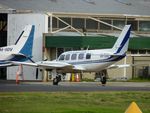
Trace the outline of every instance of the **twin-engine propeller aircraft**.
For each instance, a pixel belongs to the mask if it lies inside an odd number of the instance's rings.
[[[21,62],[28,60],[31,60],[32,54],[33,41],[34,37],[35,26],[33,25],[27,25],[22,32],[17,40],[14,45],[2,47],[0,47],[0,68],[10,66],[14,66],[14,63],[12,63],[13,60],[13,62],[19,61],[21,65]]]
[[[88,50],[70,51],[62,53],[56,60],[52,61],[41,61],[34,63],[24,63],[24,65],[37,66],[35,67],[47,69],[51,71],[54,77],[53,82],[54,86],[55,84],[56,86],[61,79],[57,76],[61,73],[71,73],[92,72],[99,72],[105,69],[116,67],[119,67],[119,65],[111,65],[118,61],[122,59],[126,56],[126,52],[128,48],[130,34],[131,26],[129,25],[125,25],[125,26],[116,42],[112,48],[110,49],[106,49]],[[121,65],[120,65],[121,67],[123,66]],[[20,63],[19,61],[18,64]]]

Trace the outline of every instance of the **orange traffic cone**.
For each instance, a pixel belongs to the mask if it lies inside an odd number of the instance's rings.
[[[23,69],[22,65],[19,65],[18,69],[16,73],[16,84],[19,84],[20,83],[19,78],[19,77],[23,77],[22,78],[24,81],[23,73]]]
[[[19,84],[19,76],[17,71],[16,76],[16,84]]]
[[[76,79],[76,82],[80,82],[80,78],[78,72],[76,75],[75,81]]]
[[[132,102],[125,112],[126,113],[142,113],[142,112],[138,106],[135,102]]]

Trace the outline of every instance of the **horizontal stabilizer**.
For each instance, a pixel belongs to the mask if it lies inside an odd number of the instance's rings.
[[[0,68],[12,66],[12,63],[7,63],[5,64],[0,64]]]
[[[106,69],[111,69],[122,68],[126,68],[131,66],[133,65],[129,64],[117,65],[115,65],[115,64],[110,66]]]

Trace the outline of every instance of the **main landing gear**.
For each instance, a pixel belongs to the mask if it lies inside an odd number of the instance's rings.
[[[105,75],[102,75],[101,78],[101,84],[104,86],[106,84],[107,80]]]
[[[106,86],[105,85],[107,81],[107,70],[102,70],[101,73],[101,77],[100,75],[101,81],[102,86]]]
[[[57,73],[57,70],[55,69],[51,70],[50,72],[53,79],[53,85],[58,85],[58,84],[61,80],[61,75]]]

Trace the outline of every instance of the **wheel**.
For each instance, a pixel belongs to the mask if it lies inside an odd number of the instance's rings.
[[[61,76],[59,75],[57,76],[55,76],[57,77],[53,79],[53,85],[58,85],[58,84],[61,80]]]
[[[61,80],[61,75],[57,75],[59,76],[56,76],[58,82],[62,81]]]
[[[107,76],[101,76],[101,81],[102,85],[105,85],[107,80],[106,77]]]
[[[58,81],[57,78],[54,78],[53,81],[53,85],[58,85]]]
[[[107,77],[108,73],[107,75],[107,70],[101,70],[103,71],[99,72],[100,77],[100,81],[103,86],[105,86],[105,85],[107,81]]]

